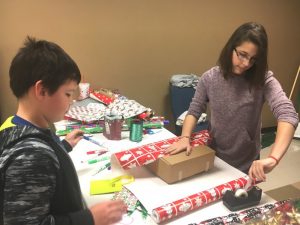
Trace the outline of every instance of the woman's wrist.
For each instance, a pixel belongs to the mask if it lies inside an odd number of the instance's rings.
[[[280,160],[275,157],[271,155],[269,155],[268,158],[270,158],[274,160],[275,160],[276,164],[274,165],[278,165],[279,161]]]
[[[180,139],[186,138],[189,139],[191,139],[191,136],[185,135],[177,137]]]

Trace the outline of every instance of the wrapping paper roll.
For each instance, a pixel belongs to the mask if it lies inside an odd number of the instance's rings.
[[[90,97],[107,105],[111,104],[115,99],[115,97],[113,93],[109,90],[107,89],[103,89],[103,88],[99,90],[91,90],[90,93]]]
[[[114,165],[118,165],[124,169],[130,169],[136,167],[145,165],[150,163],[156,160],[161,157],[165,156],[165,149],[175,142],[180,138],[177,137],[172,138],[160,141],[145,145],[135,148],[124,151],[119,152],[112,155],[112,161],[114,161]],[[191,139],[191,145],[193,146],[206,145],[210,139],[209,134],[207,130],[202,130],[202,131],[192,134]]]
[[[239,224],[243,224],[261,215],[270,211],[274,208],[278,207],[284,204],[287,201],[279,201],[272,204],[266,204],[260,207],[256,207],[248,209],[245,210],[238,213],[232,213],[226,216],[212,218],[201,222],[193,224],[194,225],[218,225]]]
[[[156,223],[161,223],[161,222],[187,213],[188,212],[204,206],[208,204],[216,201],[222,198],[226,191],[230,190],[234,191],[241,188],[247,190],[248,190],[256,183],[249,178],[251,177],[245,176],[238,179],[233,180],[229,182],[215,187],[207,190],[202,191],[186,197],[153,209],[152,216]]]

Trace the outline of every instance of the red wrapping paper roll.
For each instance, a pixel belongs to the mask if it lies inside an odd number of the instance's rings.
[[[175,142],[178,141],[178,137],[173,137],[175,138],[171,138],[138,147],[116,153],[113,156],[114,160],[117,161],[120,166],[124,169],[130,169],[136,167],[145,165],[150,163],[166,155],[165,153],[165,149]],[[210,139],[209,134],[207,130],[202,130],[202,131],[192,134],[191,139],[191,145],[193,146],[206,145]]]
[[[241,188],[248,190],[255,184],[247,175],[238,179],[233,180],[229,182],[215,187],[207,190],[202,191],[197,193],[175,201],[156,208],[152,212],[152,216],[156,223],[161,223],[161,222],[184,214],[188,212],[206,205],[212,202],[214,202],[222,198],[227,190],[231,190],[234,191]]]

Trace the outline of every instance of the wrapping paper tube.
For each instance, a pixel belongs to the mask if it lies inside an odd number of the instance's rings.
[[[215,187],[207,190],[202,191],[197,193],[175,201],[156,208],[152,212],[152,216],[156,223],[161,223],[161,222],[187,213],[188,212],[204,206],[208,204],[216,201],[222,198],[226,191],[230,190],[234,191],[241,188],[248,190],[256,183],[250,179],[252,178],[245,176],[238,179],[233,180],[229,182]]]
[[[195,223],[195,225],[223,225],[234,224],[238,223],[239,224],[243,224],[268,212],[272,210],[272,209],[282,205],[288,201],[284,200],[286,201],[279,201],[272,204],[266,204],[260,207],[256,207],[248,209],[245,210],[238,213],[232,213],[226,216],[212,218],[201,222],[199,223]]]
[[[145,165],[150,163],[166,155],[165,150],[167,148],[172,144],[177,141],[178,141],[178,137],[172,138],[156,142],[127,150],[116,153],[112,156],[112,160],[124,169],[130,169],[136,167]],[[209,134],[207,130],[203,130],[192,134],[191,139],[191,145],[193,146],[206,145],[210,139]]]

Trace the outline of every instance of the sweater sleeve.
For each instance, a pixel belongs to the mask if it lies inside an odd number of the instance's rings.
[[[205,80],[206,78],[204,73],[200,78],[198,83],[196,89],[195,93],[188,110],[188,115],[193,115],[198,120],[201,115],[201,114],[206,112],[208,99],[207,93],[207,89],[205,84]]]
[[[267,102],[275,118],[279,121],[287,122],[291,124],[295,127],[297,127],[299,121],[298,116],[292,102],[288,99],[280,84],[271,71],[269,71],[266,77],[266,79],[264,89],[264,95]]]
[[[53,197],[56,185],[56,179],[57,165],[53,159],[45,151],[37,150],[32,150],[30,151],[26,151],[18,156],[9,166],[6,171],[5,177],[4,198],[3,207],[4,225],[40,225],[74,225],[85,224],[90,225],[94,224],[91,213],[88,209],[63,215],[50,215],[50,206],[51,198]]]
[[[65,139],[61,141],[63,142],[62,143],[65,148],[67,152],[71,152],[73,148],[72,147],[69,143],[69,141],[68,143]]]

